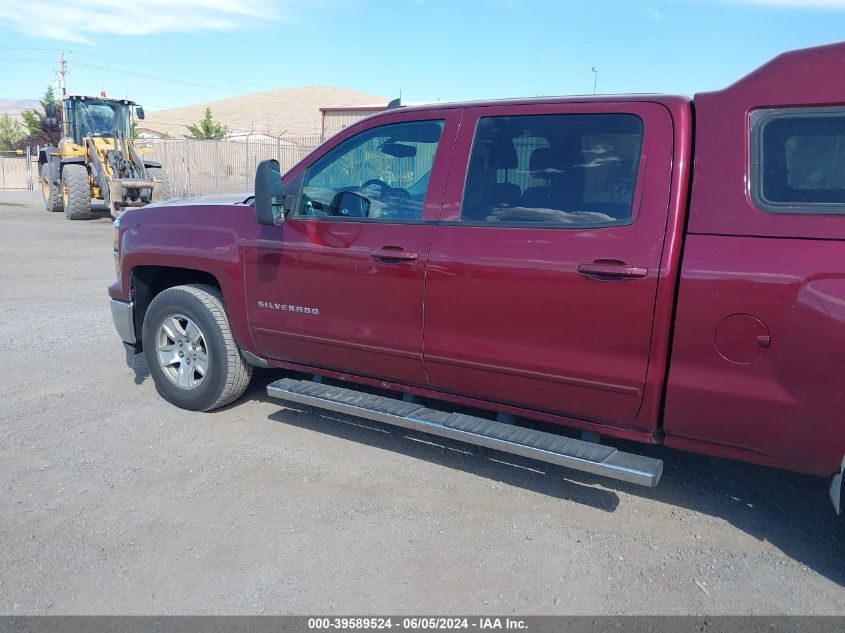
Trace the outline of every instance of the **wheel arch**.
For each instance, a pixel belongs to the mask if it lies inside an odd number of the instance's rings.
[[[87,161],[85,157],[81,157],[61,158],[49,155],[49,150],[42,150],[39,155],[39,175],[43,165],[47,164],[50,170],[51,177],[54,183],[59,184],[61,176],[62,169],[65,165],[74,164],[82,165],[87,167]]]
[[[71,158],[67,158],[55,159],[51,162],[56,163],[57,167],[55,168],[60,169],[67,165],[74,164],[85,166],[87,170],[87,159],[84,157],[73,157]]]
[[[235,341],[242,350],[252,349],[251,336],[243,330],[245,318],[238,318],[239,310],[245,310],[246,306],[242,305],[237,294],[226,282],[224,276],[211,271],[197,268],[161,265],[140,265],[133,268],[130,273],[134,311],[134,325],[139,350],[144,319],[152,300],[163,291],[176,286],[194,284],[207,285],[217,288],[222,293]]]
[[[163,291],[169,288],[181,285],[194,284],[201,284],[213,286],[222,291],[221,282],[212,274],[203,270],[154,265],[136,266],[131,273],[131,280],[133,295],[136,338],[140,341],[143,321],[150,304],[155,297]]]
[[[87,165],[87,160],[84,156],[76,157],[62,157],[53,155],[60,151],[59,148],[51,147],[39,149],[38,160],[39,175],[42,168],[46,163],[49,167],[51,177],[54,183],[58,184],[61,174],[61,170],[64,165],[71,164],[78,164]]]

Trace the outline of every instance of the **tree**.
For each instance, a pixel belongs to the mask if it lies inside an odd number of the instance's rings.
[[[42,111],[34,110],[27,110],[21,113],[26,131],[25,144],[33,147],[37,145],[57,145],[61,137],[61,119],[62,113],[59,101],[56,99],[53,87],[48,87],[41,100]],[[51,116],[47,117],[48,112]]]
[[[216,140],[221,139],[228,135],[230,131],[229,127],[213,119],[211,108],[206,107],[203,119],[196,124],[192,124],[187,126],[190,138],[208,140]]]
[[[4,114],[0,119],[0,151],[6,151],[14,148],[24,139],[25,135],[24,127],[17,121],[12,119],[8,114]]]

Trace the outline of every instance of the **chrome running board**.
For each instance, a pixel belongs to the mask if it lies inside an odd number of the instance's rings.
[[[347,414],[489,448],[618,480],[655,488],[660,479],[663,467],[661,460],[619,451],[607,446],[458,413],[450,413],[429,409],[418,404],[309,381],[282,379],[268,385],[267,392],[271,397]]]

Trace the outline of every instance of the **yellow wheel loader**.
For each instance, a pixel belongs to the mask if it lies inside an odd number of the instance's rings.
[[[136,149],[131,139],[131,123],[133,111],[139,120],[144,118],[143,109],[132,101],[121,99],[108,99],[104,95],[99,97],[79,96],[62,97],[63,135],[58,147],[41,148],[38,159],[41,187],[46,210],[50,212],[64,211],[67,220],[87,219],[91,214],[92,200],[103,202],[115,219],[125,207],[143,206],[151,202],[165,200],[170,197],[170,186],[167,176],[159,163],[146,160],[142,157],[143,150]],[[47,112],[46,117],[54,117],[55,113]]]

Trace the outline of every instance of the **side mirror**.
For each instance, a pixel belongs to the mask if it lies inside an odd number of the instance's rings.
[[[55,105],[56,104],[48,103],[45,108],[45,117],[44,122],[48,125],[55,125],[58,123],[57,116],[57,109]]]
[[[284,196],[280,166],[277,160],[272,159],[261,161],[258,166],[256,173],[254,198],[257,222],[262,225],[278,225],[284,223],[284,215],[283,200]]]
[[[139,106],[136,109],[136,115],[139,120],[143,120],[145,119],[145,115],[143,107]]]

